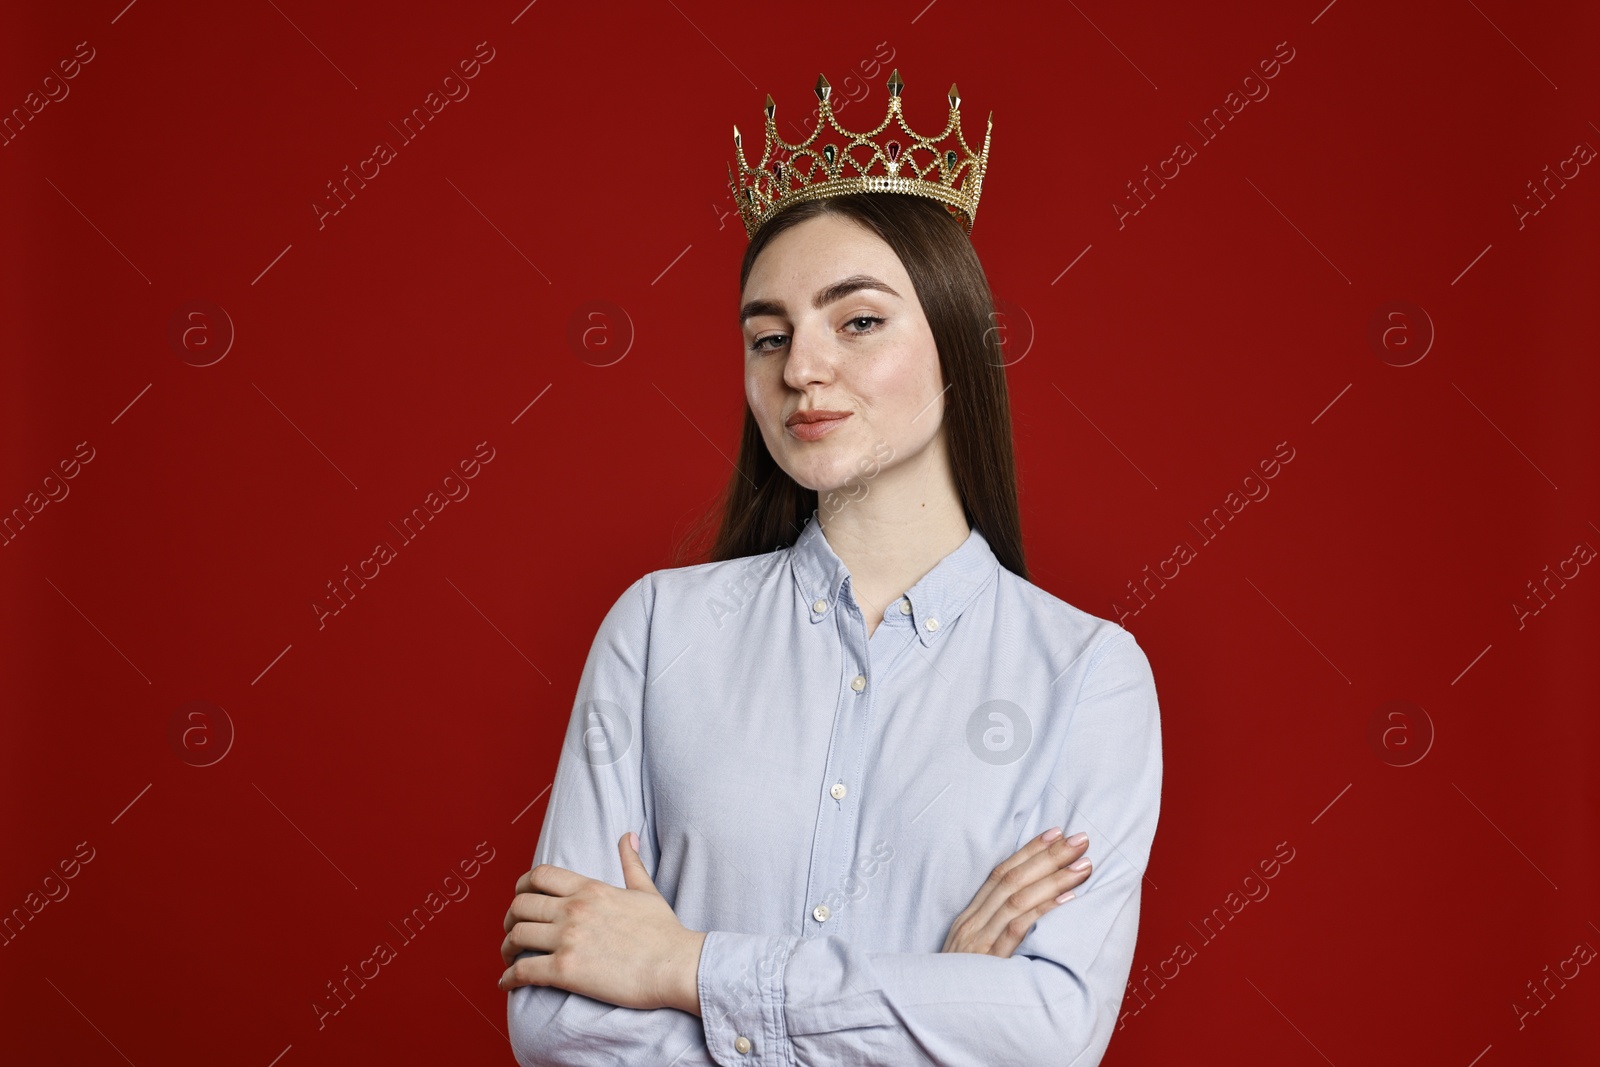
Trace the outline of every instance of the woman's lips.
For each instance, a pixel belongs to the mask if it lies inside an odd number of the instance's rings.
[[[799,421],[788,426],[789,432],[800,440],[809,442],[819,440],[848,418],[851,413],[847,412],[835,417],[822,419],[814,421]]]

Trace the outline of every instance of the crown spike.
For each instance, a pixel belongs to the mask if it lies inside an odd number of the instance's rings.
[[[898,73],[897,67],[892,72],[887,85],[890,95],[896,98],[900,97],[904,84]]]
[[[772,96],[769,92],[766,97],[765,112],[766,116],[769,122],[774,121],[776,106]]]
[[[736,124],[733,127],[733,135],[736,148],[742,148],[742,140],[740,132]]]
[[[820,72],[814,91],[822,104],[829,104],[831,93],[831,85]]]
[[[948,94],[949,103],[952,110],[958,110],[960,105],[960,95],[956,84],[952,83],[951,87]]]

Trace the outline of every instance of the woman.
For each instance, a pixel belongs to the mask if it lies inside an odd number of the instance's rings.
[[[653,571],[626,589],[604,619],[585,667],[538,844],[505,920],[510,1037],[519,1064],[1097,1063],[1110,1039],[1133,956],[1142,880],[1157,822],[1162,768],[1157,700],[1149,664],[1130,633],[1032,586],[1023,567],[1004,376],[986,278],[960,222],[939,202],[895,193],[860,193],[801,202],[776,213],[751,239],[740,279],[747,417],[711,563]]]

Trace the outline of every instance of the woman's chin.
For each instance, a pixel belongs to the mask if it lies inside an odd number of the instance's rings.
[[[848,465],[818,462],[814,459],[800,464],[779,464],[785,472],[799,487],[822,494],[840,489],[845,488],[849,473]]]
[[[816,491],[820,500],[827,500],[831,493],[844,497],[859,497],[861,492],[859,476],[852,477],[850,472],[842,471],[836,476],[820,476],[804,480],[796,479],[797,482],[806,488]]]

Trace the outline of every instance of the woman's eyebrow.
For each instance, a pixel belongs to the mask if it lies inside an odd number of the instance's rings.
[[[857,274],[832,283],[819,290],[812,299],[812,306],[819,310],[831,303],[863,289],[874,289],[898,298],[900,294],[885,282],[868,275]],[[750,318],[761,315],[783,316],[786,312],[785,305],[780,301],[758,299],[747,302],[740,310],[740,326]]]

